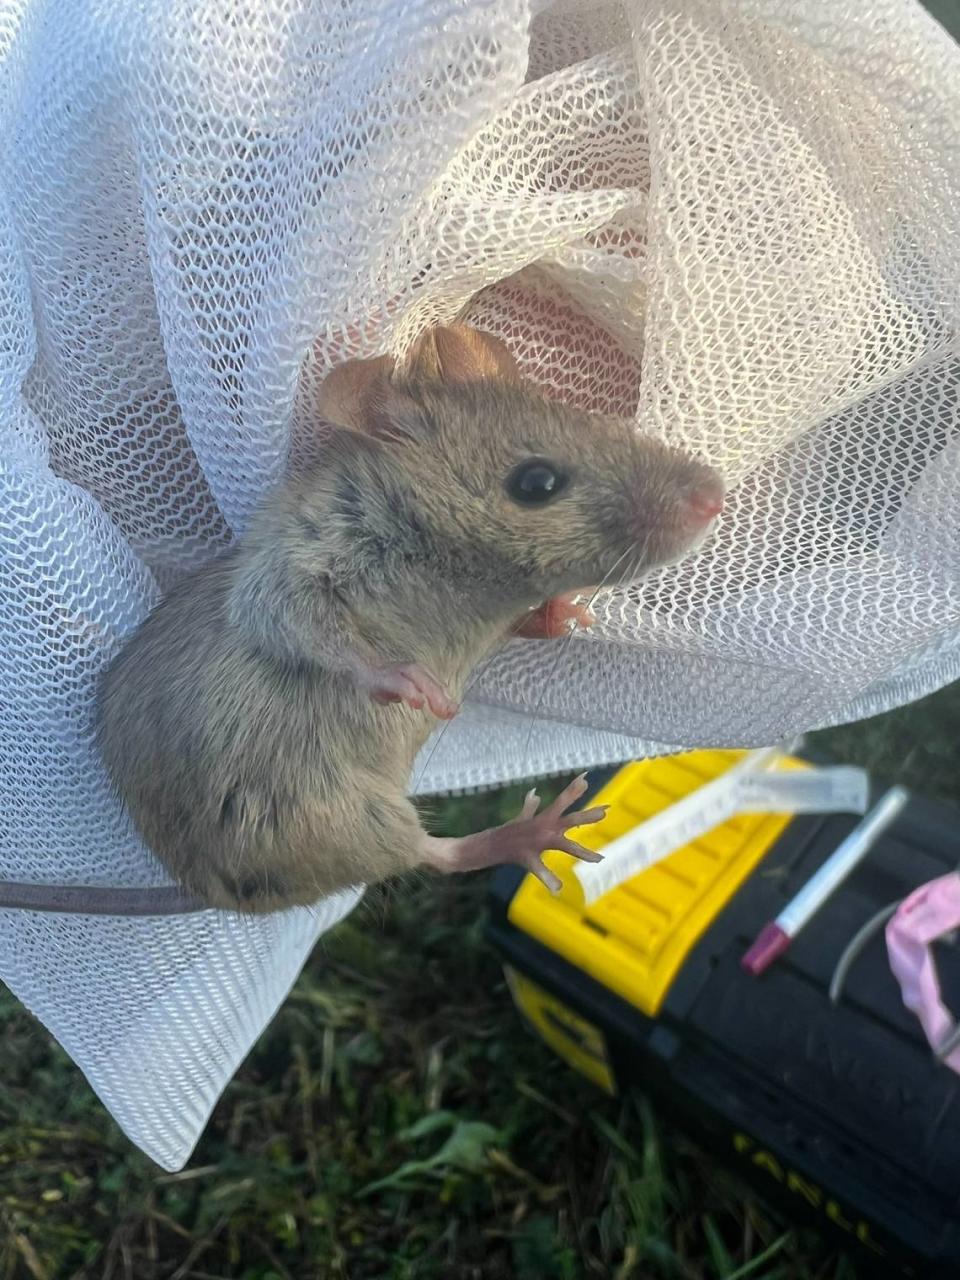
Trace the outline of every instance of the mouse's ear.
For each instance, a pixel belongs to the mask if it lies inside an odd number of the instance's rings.
[[[316,402],[317,411],[321,417],[340,426],[361,430],[366,429],[365,416],[367,402],[382,381],[388,380],[393,367],[393,359],[389,355],[375,358],[348,361],[334,368],[325,378],[320,387]]]
[[[321,384],[316,403],[319,415],[334,424],[384,439],[402,440],[416,438],[423,434],[422,414],[413,399],[392,380],[394,361],[390,355],[375,358],[349,361],[333,369]]]
[[[515,384],[523,381],[519,367],[506,346],[500,339],[465,325],[436,326],[421,335],[411,349],[403,375],[409,380],[438,381],[449,384],[468,384],[487,380]]]

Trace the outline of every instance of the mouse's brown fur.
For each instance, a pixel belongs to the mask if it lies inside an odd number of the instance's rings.
[[[326,412],[342,424],[330,430],[316,465],[270,494],[238,547],[182,581],[135,633],[104,675],[99,698],[99,739],[104,761],[140,833],[181,883],[214,906],[260,912],[308,902],[352,884],[373,882],[424,861],[426,836],[406,792],[413,759],[432,729],[429,715],[408,705],[382,705],[370,697],[406,686],[396,670],[428,671],[457,700],[472,668],[505,637],[519,613],[554,595],[600,582],[618,560],[640,571],[678,556],[694,539],[684,504],[691,491],[718,483],[709,470],[636,433],[630,425],[551,404],[522,384],[503,348],[473,331],[440,330],[422,341],[403,380],[391,378],[389,362],[354,363],[331,377]],[[564,493],[542,506],[519,506],[504,486],[515,466],[544,457],[569,478]]]

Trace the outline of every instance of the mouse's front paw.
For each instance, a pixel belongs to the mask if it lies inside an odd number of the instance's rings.
[[[533,639],[552,639],[567,636],[574,630],[589,628],[596,619],[585,605],[576,603],[576,595],[560,595],[549,600],[524,615],[513,624],[510,632],[519,637]]]
[[[383,704],[401,702],[416,710],[421,710],[426,705],[435,716],[442,719],[451,719],[456,713],[458,708],[441,684],[425,667],[416,663],[394,663],[370,668],[362,677],[363,685],[373,700]]]

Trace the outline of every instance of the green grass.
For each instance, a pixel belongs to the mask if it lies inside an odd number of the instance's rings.
[[[76,1277],[133,1280],[303,1280],[551,1279],[856,1280],[853,1266],[813,1237],[771,1219],[737,1181],[715,1167],[640,1097],[611,1101],[578,1078],[526,1031],[510,1003],[496,959],[482,942],[484,881],[468,877],[450,881],[414,880],[372,897],[316,951],[284,1007],[227,1090],[189,1168],[166,1176],[130,1146],[101,1110],[75,1068],[8,994],[0,999],[3,1045],[0,1088],[0,1280]],[[821,748],[942,797],[960,798],[956,745],[960,691],[955,687],[899,713],[819,737]],[[454,834],[514,813],[520,792],[514,790],[438,805],[438,823]]]

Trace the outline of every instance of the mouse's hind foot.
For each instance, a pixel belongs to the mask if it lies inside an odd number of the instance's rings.
[[[566,812],[586,791],[587,785],[582,775],[570,783],[558,797],[542,811],[538,812],[540,801],[535,790],[529,792],[517,817],[504,825],[461,838],[427,837],[426,861],[437,869],[446,873],[483,869],[510,863],[523,866],[554,893],[561,888],[561,880],[542,862],[542,854],[548,850],[560,850],[588,862],[602,861],[602,855],[579,844],[566,835],[567,830],[601,821],[606,812],[606,805],[570,813]]]

